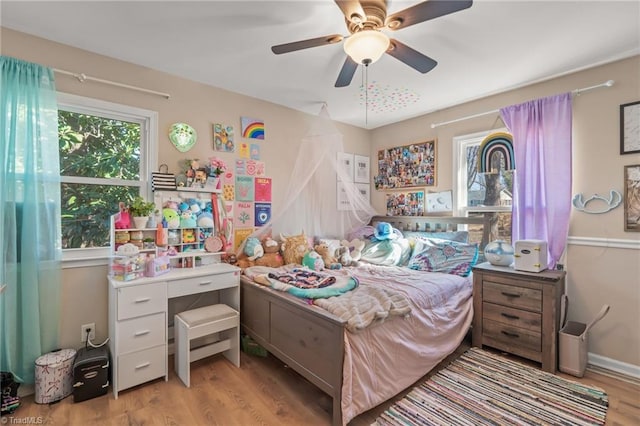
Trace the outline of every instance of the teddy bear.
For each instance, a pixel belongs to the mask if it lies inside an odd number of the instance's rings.
[[[314,251],[318,253],[321,257],[324,263],[325,268],[332,269],[338,269],[342,266],[334,256],[330,252],[329,246],[325,243],[319,243],[314,246]]]

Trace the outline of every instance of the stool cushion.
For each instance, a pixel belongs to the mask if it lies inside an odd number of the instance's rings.
[[[202,324],[236,316],[239,315],[237,311],[225,304],[216,304],[178,313],[176,315],[190,327],[194,327]]]

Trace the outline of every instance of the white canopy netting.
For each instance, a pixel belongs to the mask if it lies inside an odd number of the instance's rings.
[[[275,238],[281,233],[287,235],[296,235],[303,232],[308,236],[320,236],[328,238],[346,238],[349,232],[370,222],[371,218],[377,214],[367,198],[358,189],[347,171],[338,160],[338,154],[344,152],[343,137],[329,118],[326,106],[323,106],[319,115],[313,122],[300,143],[296,160],[282,204],[269,222],[255,231],[251,236],[261,239],[271,232]],[[338,180],[341,184],[341,203],[336,195]],[[239,247],[238,252],[242,252],[243,244]]]

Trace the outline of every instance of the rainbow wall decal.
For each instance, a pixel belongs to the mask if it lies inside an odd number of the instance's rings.
[[[242,137],[247,138],[265,140],[265,129],[264,122],[261,120],[245,117],[241,117]]]
[[[513,148],[512,135],[504,132],[499,132],[488,135],[482,142],[478,151],[478,173],[491,173],[491,158],[493,154],[497,152],[503,155],[505,162],[505,166],[504,170],[513,170],[515,167],[515,158]]]

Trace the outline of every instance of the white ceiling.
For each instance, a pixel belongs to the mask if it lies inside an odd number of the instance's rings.
[[[342,12],[332,0],[266,1],[107,1],[9,1],[1,2],[0,21],[2,26],[271,102],[316,115],[325,101],[333,119],[369,129],[400,121],[471,100],[602,63],[640,54],[640,1],[502,1],[476,0],[471,8],[398,30],[391,36],[438,61],[438,67],[423,75],[387,54],[368,68],[369,110],[365,115],[361,70],[357,71],[349,88],[335,88],[334,83],[345,59],[342,43],[278,55],[271,53],[270,46],[333,34],[348,35]],[[388,13],[396,12],[419,2],[398,0],[389,2]]]

